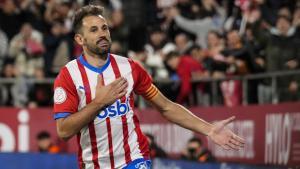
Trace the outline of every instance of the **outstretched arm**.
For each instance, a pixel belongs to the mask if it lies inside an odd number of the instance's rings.
[[[183,127],[196,132],[201,133],[209,137],[212,141],[221,146],[226,150],[233,149],[238,150],[244,146],[244,140],[235,134],[225,126],[233,121],[234,117],[229,118],[225,120],[212,124],[207,122],[200,118],[194,115],[188,110],[182,106],[169,100],[163,95],[159,92],[149,101],[163,116],[165,118],[170,121]]]

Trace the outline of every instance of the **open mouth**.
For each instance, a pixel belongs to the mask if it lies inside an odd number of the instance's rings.
[[[101,46],[105,47],[103,46],[108,46],[109,44],[108,40],[104,39],[101,39],[97,41],[97,45]]]

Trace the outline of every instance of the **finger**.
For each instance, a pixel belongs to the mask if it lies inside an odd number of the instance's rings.
[[[126,80],[123,84],[120,84],[120,86],[116,86],[116,89],[115,89],[117,93],[119,93],[125,90],[126,88],[127,90],[128,84]]]
[[[122,78],[116,85],[117,88],[119,88],[125,84],[128,83],[126,78]]]
[[[228,148],[229,147],[230,150],[238,150],[240,149],[236,148],[236,146],[229,142],[225,144]]]
[[[113,86],[117,85],[118,84],[124,80],[124,78],[122,77],[120,77],[116,79],[110,84]]]
[[[234,121],[235,117],[236,116],[233,116],[225,120],[224,121],[224,125],[227,125],[233,121]]]
[[[101,74],[100,73],[97,77],[97,86],[96,84],[97,88],[104,86],[103,75]]]
[[[245,145],[233,139],[230,139],[229,142],[235,146],[235,147],[239,149],[239,148],[243,148],[244,146]]]
[[[232,135],[232,139],[234,139],[236,141],[240,142],[241,144],[245,144],[245,140],[242,138],[236,135]]]
[[[221,147],[226,150],[230,150],[231,148],[229,146],[225,144],[226,145],[222,145]]]
[[[117,97],[119,99],[123,97],[127,92],[127,90],[124,90],[118,94]]]

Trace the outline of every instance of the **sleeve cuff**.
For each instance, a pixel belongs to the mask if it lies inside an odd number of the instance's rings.
[[[69,117],[68,116],[72,113],[68,112],[60,112],[55,114],[54,115],[54,119],[57,120],[57,119]]]

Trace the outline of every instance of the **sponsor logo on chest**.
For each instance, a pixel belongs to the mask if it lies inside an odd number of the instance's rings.
[[[108,106],[101,111],[97,116],[99,119],[106,119],[108,117],[112,118],[115,117],[124,115],[128,112],[130,111],[129,99],[127,98],[125,102],[126,103],[122,103],[120,99],[118,100],[113,104],[109,106]]]

